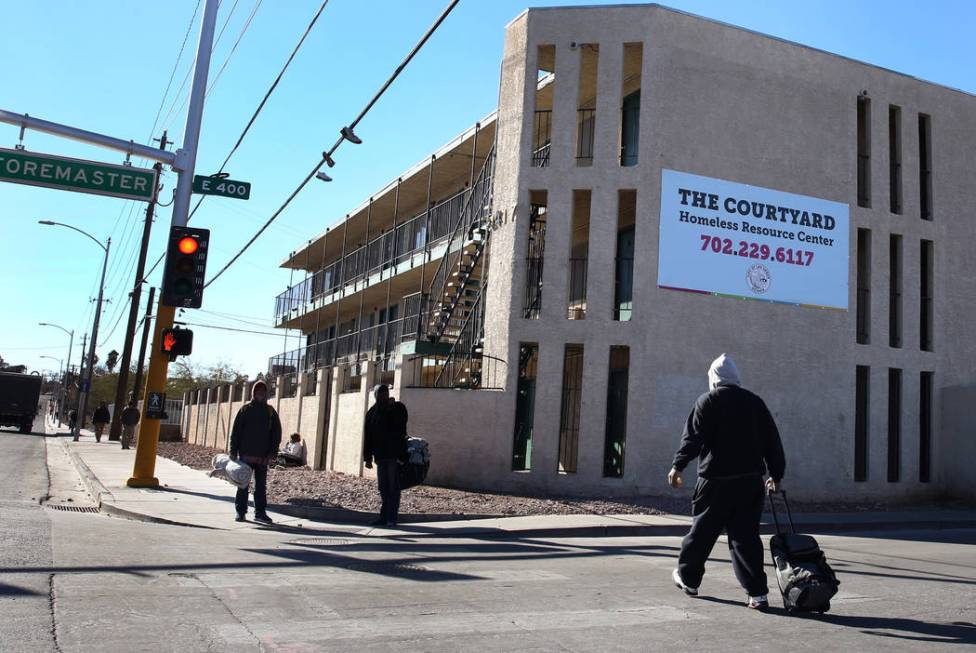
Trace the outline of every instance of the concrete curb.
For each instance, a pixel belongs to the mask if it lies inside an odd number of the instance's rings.
[[[176,526],[199,528],[211,530],[221,530],[202,525],[176,521],[150,515],[118,506],[110,499],[106,501],[106,497],[115,497],[100,481],[80,456],[69,447],[63,438],[59,438],[60,443],[74,465],[99,511],[104,514],[136,521]]]

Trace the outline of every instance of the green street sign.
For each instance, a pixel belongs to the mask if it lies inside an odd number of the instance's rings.
[[[237,181],[229,179],[211,176],[195,175],[193,181],[192,188],[193,192],[206,195],[213,195],[239,199],[248,200],[250,195],[251,184],[248,182]]]
[[[155,170],[103,163],[24,151],[0,148],[0,181],[10,182],[70,191],[110,196],[128,199],[148,201],[152,199],[157,177]]]

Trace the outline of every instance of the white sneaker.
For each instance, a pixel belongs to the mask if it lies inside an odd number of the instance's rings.
[[[747,608],[763,611],[769,608],[768,595],[760,595],[758,596],[748,596]]]
[[[677,568],[672,571],[672,578],[675,585],[689,596],[698,596],[698,588],[691,587],[685,584],[681,577],[679,570]]]

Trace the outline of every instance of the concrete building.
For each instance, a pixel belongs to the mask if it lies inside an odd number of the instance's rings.
[[[969,196],[976,180],[976,97],[892,71],[655,5],[528,9],[507,25],[497,110],[386,186],[281,263],[307,276],[276,299],[276,325],[303,333],[304,347],[271,358],[268,369],[286,428],[306,435],[313,466],[361,475],[362,420],[373,383],[387,381],[410,410],[411,432],[431,441],[433,483],[498,490],[607,495],[667,492],[663,481],[693,400],[706,389],[706,366],[723,351],[735,358],[746,386],[765,398],[780,427],[788,457],[787,485],[806,500],[976,496],[968,461],[976,451],[976,420],[967,409],[976,401],[976,270],[965,263],[975,242]],[[188,396],[187,438],[217,445],[243,390],[215,389]]]

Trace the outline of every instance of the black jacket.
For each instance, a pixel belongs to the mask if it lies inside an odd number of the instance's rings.
[[[698,475],[703,478],[714,479],[752,474],[760,475],[766,472],[777,481],[783,477],[785,470],[785,457],[779,433],[772,417],[762,399],[753,393],[738,386],[720,386],[714,390],[699,397],[688,419],[682,438],[681,445],[674,458],[673,467],[681,472],[695,457],[699,458]]]
[[[406,460],[407,456],[406,446],[408,413],[405,405],[400,402],[394,402],[384,406],[377,404],[370,408],[365,417],[364,436],[364,461],[370,462],[374,460],[393,459]]]
[[[111,415],[109,409],[106,407],[100,407],[95,410],[93,414],[92,421],[96,423],[107,423],[111,421]]]
[[[230,453],[232,457],[241,456],[273,458],[277,453],[281,441],[282,429],[279,417],[276,411],[268,404],[255,401],[251,401],[240,408],[235,418],[231,432]]]

